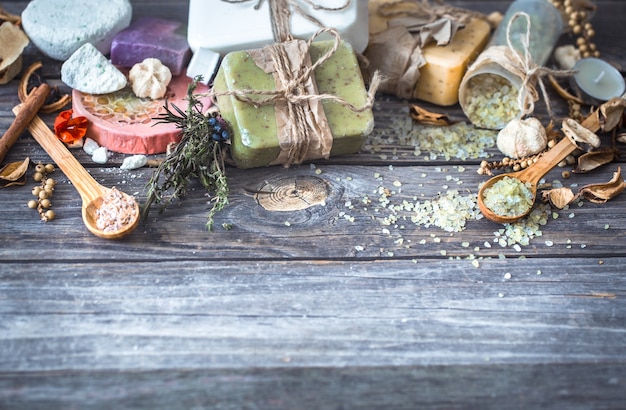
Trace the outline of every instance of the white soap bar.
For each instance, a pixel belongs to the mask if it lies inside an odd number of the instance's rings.
[[[195,78],[200,75],[202,78],[201,82],[206,85],[210,83],[215,74],[220,61],[220,55],[217,53],[205,48],[199,48],[194,53],[188,65],[186,75],[191,78]]]
[[[252,0],[240,3],[230,3],[219,0],[190,0],[188,30],[188,42],[193,52],[202,47],[221,54],[236,51],[261,48],[274,42],[270,14],[269,1],[263,1],[260,9],[254,9],[259,0]],[[301,0],[296,2],[303,11],[317,19],[326,27],[335,28],[341,33],[343,40],[349,42],[357,53],[363,53],[368,42],[368,0],[351,0],[345,10],[338,11],[316,10],[306,1]],[[319,27],[294,11],[291,18],[291,32],[295,37],[307,40],[318,31]],[[314,0],[315,5],[334,9],[346,3],[346,0]],[[320,36],[319,40],[329,39],[329,36]]]

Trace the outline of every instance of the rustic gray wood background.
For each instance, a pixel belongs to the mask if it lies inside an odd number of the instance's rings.
[[[32,185],[0,190],[0,409],[210,408],[215,409],[340,409],[493,408],[620,409],[626,398],[626,242],[626,197],[622,195],[603,205],[590,205],[558,213],[526,247],[485,246],[502,226],[485,220],[469,221],[465,231],[453,234],[403,221],[387,227],[380,222],[390,211],[375,207],[378,187],[398,190],[394,180],[403,185],[390,199],[394,205],[405,200],[434,198],[460,180],[459,189],[473,191],[485,178],[475,173],[480,159],[427,161],[411,154],[413,147],[391,143],[374,152],[314,162],[319,174],[309,165],[241,170],[229,168],[230,205],[217,216],[215,233],[205,232],[206,196],[196,183],[187,198],[160,214],[154,211],[131,236],[120,241],[105,241],[90,235],[81,222],[79,196],[61,173],[53,201],[58,219],[45,225],[27,205]],[[315,176],[328,182],[330,194],[326,204],[296,212],[267,212],[259,206],[249,192],[279,177]],[[626,2],[601,0],[593,21],[603,58],[626,68],[626,37],[623,30]],[[95,164],[80,150],[75,154],[101,184],[118,187],[142,199],[152,170],[145,168],[131,172],[118,169],[124,155],[115,155],[107,165]],[[376,108],[376,135],[395,135],[397,121],[406,121],[408,102],[380,94]],[[133,0],[134,16],[151,15],[186,21],[188,2],[165,0]],[[50,160],[28,133],[24,133],[5,161],[24,159],[46,162]],[[0,87],[0,130],[5,131],[13,119],[11,108],[18,103],[16,80]],[[59,79],[60,65],[29,46],[24,64],[42,60],[45,80],[65,90]],[[588,174],[572,176],[568,183],[606,182],[622,160]],[[486,12],[506,9],[510,1],[452,1],[448,3]],[[28,2],[2,1],[3,8],[18,14]],[[452,118],[463,119],[458,106],[444,109]],[[554,169],[546,180],[561,179],[561,169]],[[366,195],[375,201],[366,208],[361,201]],[[565,106],[557,103],[557,112],[565,116]],[[231,230],[220,229],[223,222],[233,225]],[[43,115],[50,126],[55,115]]]

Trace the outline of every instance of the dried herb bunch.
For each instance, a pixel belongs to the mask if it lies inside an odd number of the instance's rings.
[[[230,137],[230,132],[227,127],[215,112],[208,114],[203,114],[204,106],[194,93],[198,78],[189,85],[187,93],[188,109],[184,111],[172,104],[173,110],[169,109],[166,102],[164,113],[155,118],[157,124],[174,123],[181,131],[181,139],[168,154],[155,171],[148,183],[148,193],[143,212],[143,217],[147,216],[152,203],[162,203],[161,212],[174,200],[186,196],[188,183],[193,179],[198,179],[208,192],[210,208],[208,213],[206,226],[208,230],[212,231],[214,215],[228,203],[229,189],[225,172],[224,156],[226,152],[225,145]]]

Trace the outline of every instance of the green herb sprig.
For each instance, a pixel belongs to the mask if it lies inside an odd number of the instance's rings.
[[[172,104],[173,111],[165,103],[165,112],[155,118],[157,124],[174,123],[181,131],[181,139],[154,172],[147,185],[148,189],[147,197],[142,216],[146,217],[153,203],[162,203],[161,212],[173,201],[186,196],[188,183],[193,179],[198,179],[208,192],[211,206],[208,212],[206,226],[209,231],[213,229],[214,216],[228,204],[229,187],[226,176],[224,160],[226,152],[225,145],[227,139],[225,134],[216,139],[215,128],[208,121],[216,116],[203,114],[203,105],[195,93],[198,79],[194,79],[187,89],[188,108],[184,111]]]

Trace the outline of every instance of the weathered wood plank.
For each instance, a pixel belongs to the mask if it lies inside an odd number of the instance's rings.
[[[612,258],[600,266],[596,260],[578,258],[575,262],[531,259],[514,263],[502,260],[485,261],[479,270],[450,261],[422,260],[418,262],[398,261],[392,267],[384,261],[339,263],[302,261],[218,263],[207,261],[146,262],[129,265],[120,262],[4,265],[0,271],[1,329],[0,372],[27,371],[36,372],[121,369],[176,369],[184,363],[185,368],[271,367],[418,366],[495,363],[524,364],[611,362],[625,364],[626,281],[621,273],[625,258]]]
[[[405,409],[426,408],[465,409],[469,407],[485,409],[527,409],[531,408],[585,410],[594,408],[619,409],[624,404],[623,383],[624,365],[613,363],[588,363],[581,365],[502,365],[485,363],[479,366],[418,366],[315,368],[229,369],[207,370],[179,369],[171,371],[136,371],[121,373],[116,371],[57,373],[13,373],[0,375],[0,401],[11,408],[30,409],[64,408],[71,409],[88,407],[93,410],[116,408],[150,409],[159,408],[174,409],[209,408],[218,410],[235,409],[274,409],[278,410],[307,409]]]
[[[129,238],[113,242],[94,237],[82,225],[79,195],[61,174],[52,201],[58,218],[43,224],[35,211],[26,208],[34,184],[0,191],[4,210],[0,215],[0,260],[30,260],[35,256],[33,249],[47,249],[46,259],[97,259],[113,257],[126,260],[189,258],[225,259],[268,258],[414,258],[430,257],[439,258],[476,256],[495,257],[501,254],[514,258],[522,254],[511,246],[502,247],[493,242],[497,239],[495,232],[504,227],[485,219],[469,220],[463,232],[447,232],[440,228],[412,222],[411,217],[417,215],[414,211],[389,209],[405,206],[405,201],[414,203],[436,198],[455,188],[460,196],[474,194],[483,178],[470,169],[455,167],[403,167],[327,166],[319,165],[320,175],[308,167],[285,169],[275,167],[256,170],[252,173],[233,169],[230,175],[231,190],[230,203],[217,217],[214,233],[206,231],[207,196],[196,183],[186,199],[176,202],[163,213],[158,213],[158,206]],[[625,225],[624,196],[618,197],[602,205],[584,202],[583,206],[556,212],[558,219],[551,217],[541,229],[543,236],[533,239],[523,254],[559,257],[625,255],[624,230]],[[328,182],[331,193],[325,204],[294,212],[269,212],[258,205],[250,192],[276,178],[313,176]],[[128,193],[142,196],[151,171],[144,169],[131,173],[111,168],[91,170],[97,180],[106,186],[115,186]],[[614,171],[606,169],[562,179],[558,168],[547,177],[576,184],[575,190],[590,182],[607,182]],[[388,189],[391,195],[380,202],[382,188]],[[24,246],[11,246],[16,237]],[[224,230],[221,224],[229,224],[233,229]],[[71,246],[74,241],[80,241],[81,246]],[[545,241],[552,241],[555,246],[547,246]]]

